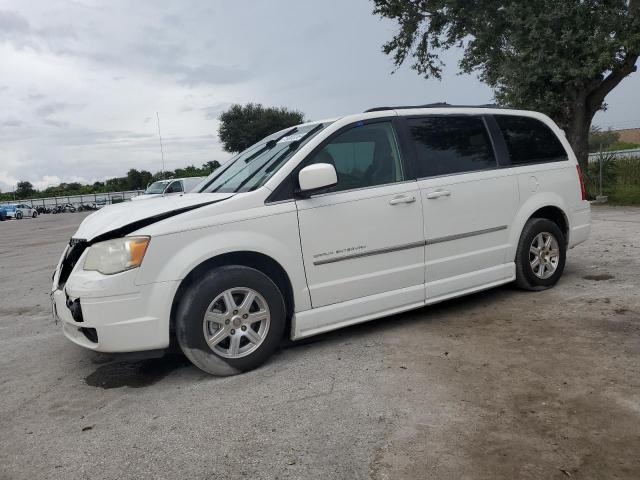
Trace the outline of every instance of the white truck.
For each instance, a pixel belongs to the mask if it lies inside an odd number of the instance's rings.
[[[151,183],[142,194],[132,197],[131,200],[134,201],[145,200],[162,196],[181,194],[190,192],[206,177],[186,177],[188,178],[169,179],[161,180]]]

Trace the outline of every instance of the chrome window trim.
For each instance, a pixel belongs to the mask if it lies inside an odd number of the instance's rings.
[[[376,189],[377,188],[388,187],[394,185],[399,185],[403,184],[416,183],[416,179],[409,179],[405,180],[363,187],[359,187],[346,190],[342,190],[333,192],[328,192],[320,193],[313,195],[308,198],[296,199],[296,201],[307,200],[313,198],[319,198],[328,196],[333,195],[338,195],[344,193],[360,191]]]

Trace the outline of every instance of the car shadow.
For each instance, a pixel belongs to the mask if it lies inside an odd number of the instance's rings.
[[[513,286],[508,285],[450,300],[437,304],[361,323],[297,341],[284,341],[279,352],[295,355],[306,355],[307,349],[296,351],[298,347],[304,346],[325,348],[330,344],[359,339],[366,335],[375,335],[383,337],[392,331],[416,324],[433,322],[443,315],[465,314],[468,310],[488,304],[515,294]],[[108,389],[127,387],[132,388],[140,388],[152,386],[175,371],[187,368],[195,372],[199,372],[186,357],[175,349],[158,358],[147,358],[132,360],[122,356],[92,353],[92,363],[99,365],[94,372],[85,377],[86,384],[93,387]],[[208,379],[209,375],[203,374],[198,379]],[[196,378],[189,375],[190,381]]]
[[[191,365],[187,358],[180,354],[171,353],[158,358],[152,358],[134,361],[112,361],[112,359],[107,359],[105,363],[101,365],[92,373],[85,378],[86,385],[107,389],[126,387],[135,388],[148,387],[158,382],[174,371]]]

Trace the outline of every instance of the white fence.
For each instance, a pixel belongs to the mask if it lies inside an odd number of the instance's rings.
[[[97,203],[104,203],[108,204],[117,203],[128,200],[133,197],[143,192],[143,190],[133,190],[135,191],[113,192],[63,196],[43,198],[25,199],[18,199],[10,201],[1,201],[0,205],[14,204],[18,203],[31,205],[33,207],[42,206],[53,207],[57,205],[71,204],[76,207],[83,205]]]
[[[590,153],[589,156],[589,162],[594,162],[598,160],[598,155],[603,154],[608,156],[619,157],[624,157],[628,156],[635,157],[640,157],[640,148],[631,149],[614,151],[609,151]]]

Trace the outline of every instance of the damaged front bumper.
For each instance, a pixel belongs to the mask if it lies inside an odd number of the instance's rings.
[[[63,284],[59,284],[60,264],[54,275],[54,288],[51,293],[52,313],[56,322],[61,324],[63,332],[68,339],[78,345],[95,351],[106,352],[130,352],[168,348],[170,338],[169,331],[171,304],[179,282],[160,282],[141,285],[136,284],[137,269],[127,271],[112,275],[104,275],[94,271],[85,271],[80,268],[80,260]]]

